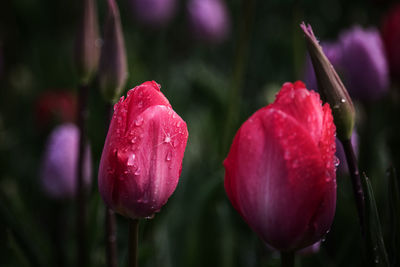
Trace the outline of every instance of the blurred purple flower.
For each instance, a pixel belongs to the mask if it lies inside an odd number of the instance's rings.
[[[337,172],[342,174],[346,174],[349,172],[346,158],[344,150],[342,145],[340,141],[336,138],[336,156],[339,160],[339,164],[337,168]],[[358,157],[358,146],[359,144],[358,135],[356,131],[357,130],[353,130],[353,133],[351,137],[351,141],[356,157]]]
[[[387,93],[389,85],[389,74],[388,65],[385,54],[383,43],[378,30],[374,28],[364,29],[358,26],[356,26],[340,34],[340,41],[342,48],[343,55],[342,56],[345,84],[351,96],[364,100],[375,100]]]
[[[188,17],[190,25],[190,28],[195,38],[208,42],[213,43],[217,43],[221,42],[228,36],[230,29],[230,21],[225,3],[221,0],[190,0],[187,7],[188,11]]]
[[[338,41],[334,43],[322,43],[323,50],[330,61],[343,80],[345,86],[353,99],[367,100],[375,100],[387,93],[389,84],[389,75],[388,64],[384,53],[383,44],[379,33],[376,29],[372,28],[364,30],[357,25],[341,34]],[[305,83],[309,89],[317,90],[317,85],[313,68],[309,57],[307,57],[305,69]]]
[[[176,6],[176,0],[132,0],[132,5],[134,14],[137,20],[142,23],[150,26],[157,27],[164,25],[166,23],[171,19],[175,12]]]
[[[52,132],[46,144],[46,149],[42,159],[42,163],[40,175],[43,189],[50,197],[59,198],[70,198],[74,197],[77,185],[76,183],[77,171],[77,164],[79,140],[79,130],[74,124],[66,123],[55,128]],[[85,185],[89,186],[91,182],[91,155],[89,146],[88,146],[85,153],[83,175]]]

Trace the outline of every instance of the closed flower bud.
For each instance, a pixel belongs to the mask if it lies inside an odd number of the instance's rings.
[[[224,162],[225,170],[225,189],[232,204],[248,224],[267,244],[280,251],[288,251],[297,250],[311,245],[320,240],[330,227],[334,216],[336,203],[335,146],[335,127],[329,103],[322,106],[318,93],[307,90],[302,82],[285,83],[273,103],[257,111],[242,125],[236,134],[228,155]]]
[[[104,41],[102,48],[100,61],[99,74],[99,83],[103,95],[106,100],[111,101],[120,96],[123,87],[126,81],[127,75],[127,67],[126,54],[123,35],[118,7],[115,0],[108,0],[108,5],[109,9],[107,21],[105,26]]]
[[[148,26],[154,27],[158,27],[165,26],[171,19],[175,12],[176,6],[176,0],[132,0],[133,11],[136,19],[140,22]]]
[[[325,55],[337,71],[340,73],[340,70],[337,69],[342,67],[341,61],[342,55],[341,46],[336,43],[329,43],[325,42],[327,43],[322,43],[321,46]],[[318,86],[315,74],[311,60],[309,56],[307,56],[305,66],[304,77],[304,81],[308,89],[318,91]]]
[[[144,83],[130,90],[126,98],[122,97],[114,107],[114,113],[104,146],[99,169],[99,191],[106,204],[115,211],[125,216],[132,218],[152,217],[167,201],[176,188],[181,171],[184,152],[188,136],[186,124],[174,111],[166,98],[160,91],[160,86],[153,81]]]
[[[387,56],[389,63],[390,71],[393,78],[398,82],[400,82],[400,51],[399,47],[400,41],[400,4],[398,4],[392,8],[384,18],[381,33],[382,31],[382,36]]]
[[[325,101],[331,105],[332,109],[338,137],[341,140],[346,140],[350,139],[353,129],[355,121],[355,110],[351,98],[350,98],[346,89],[338,75],[328,59],[325,55],[312,30],[311,26],[305,27],[307,26],[303,23],[301,27],[305,34],[308,49],[317,79],[319,92]]]
[[[73,124],[67,123],[55,128],[51,134],[46,144],[46,149],[42,159],[42,163],[40,176],[43,189],[50,197],[59,198],[74,198],[77,187],[77,170],[78,160],[79,138],[79,129]],[[91,155],[89,145],[86,149],[84,158],[83,173],[84,184],[87,188],[91,182]]]
[[[227,36],[229,32],[230,24],[229,18],[226,6],[223,0],[190,0],[188,3],[188,16],[191,30],[195,38],[208,42],[213,43],[218,43],[224,40]]]
[[[82,8],[80,21],[78,25],[78,34],[75,43],[75,61],[78,77],[81,83],[88,83],[92,78],[95,74],[98,68],[99,57],[100,51],[98,26],[96,0],[82,0],[83,7]]]

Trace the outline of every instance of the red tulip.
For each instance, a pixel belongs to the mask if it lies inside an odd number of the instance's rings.
[[[388,14],[384,17],[382,29],[382,36],[386,50],[388,60],[391,73],[394,79],[400,82],[400,51],[399,47],[400,39],[400,3],[391,9]]]
[[[114,113],[102,153],[99,171],[99,191],[106,204],[115,211],[125,216],[132,218],[150,217],[160,210],[174,191],[177,185],[181,171],[184,152],[188,136],[186,124],[174,111],[166,98],[160,91],[160,87],[155,81],[145,83],[130,90],[126,98],[122,97],[114,107]]]
[[[226,172],[225,177],[225,189],[232,204],[253,230],[268,244],[278,250],[283,251],[296,250],[310,245],[318,241],[329,230],[334,216],[336,202],[335,149],[335,126],[329,104],[321,105],[321,101],[318,93],[307,90],[302,82],[285,83],[276,98],[275,102],[259,110],[248,119],[241,127],[235,137],[229,153],[224,162]]]

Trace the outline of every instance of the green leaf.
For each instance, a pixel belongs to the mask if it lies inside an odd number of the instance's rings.
[[[397,266],[399,263],[399,259],[397,253],[400,248],[400,216],[399,218],[400,210],[400,183],[395,168],[391,167],[387,172],[388,176],[388,185],[389,207],[389,216],[390,220],[389,225],[389,233],[390,239],[388,248],[389,250],[391,262],[393,266]]]
[[[362,176],[363,177],[362,181],[364,185],[365,191],[366,216],[368,225],[367,228],[367,256],[370,262],[370,266],[390,266],[387,252],[386,251],[383,235],[376,203],[372,186],[368,178],[364,172]]]

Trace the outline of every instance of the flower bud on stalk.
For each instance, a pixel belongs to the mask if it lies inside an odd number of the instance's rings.
[[[120,96],[122,88],[126,81],[127,77],[127,65],[126,54],[123,35],[118,7],[115,0],[108,0],[108,6],[109,8],[107,20],[105,27],[104,38],[104,43],[102,47],[100,60],[99,73],[99,83],[104,98],[108,101],[112,101]]]
[[[75,45],[75,62],[77,70],[78,78],[82,84],[86,84],[90,81],[97,71],[99,59],[99,36],[97,16],[96,0],[82,0],[83,6],[81,13],[80,21],[78,25],[78,33]]]
[[[130,90],[126,98],[122,97],[114,107],[114,114],[109,129],[103,150],[99,170],[99,177],[98,182],[100,194],[107,205],[117,212],[132,219],[151,217],[165,204],[176,188],[181,171],[183,157],[188,136],[186,124],[174,111],[165,96],[161,93],[159,85],[154,81],[145,83]]]
[[[338,138],[342,141],[345,140],[349,140],[351,137],[355,121],[355,110],[351,99],[346,89],[338,75],[328,59],[325,55],[314,34],[310,25],[306,26],[303,22],[301,26],[306,38],[307,46],[316,75],[319,91],[323,99],[331,105]]]
[[[307,90],[302,82],[285,83],[273,103],[257,111],[242,125],[236,134],[227,157],[224,162],[225,172],[225,189],[231,203],[249,225],[260,237],[267,244],[282,252],[291,252],[311,245],[320,240],[326,234],[330,227],[334,216],[336,204],[336,188],[335,127],[329,103],[323,105],[317,92]]]

